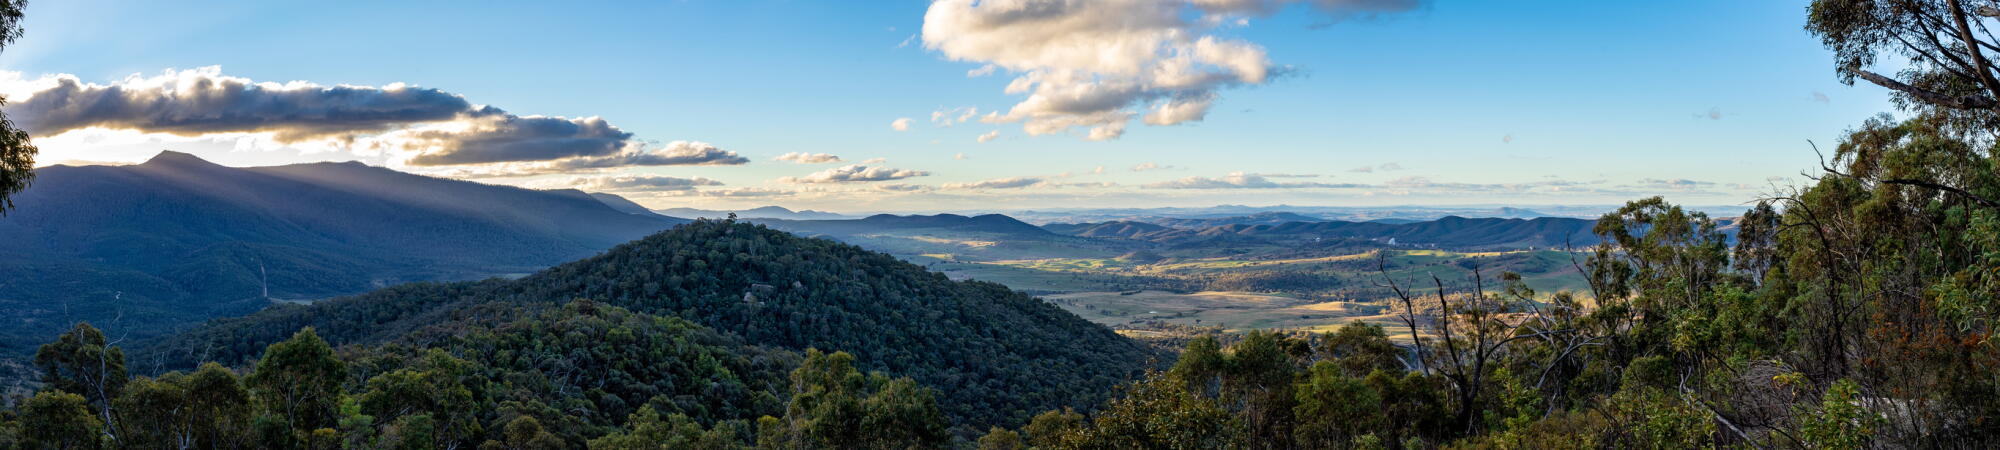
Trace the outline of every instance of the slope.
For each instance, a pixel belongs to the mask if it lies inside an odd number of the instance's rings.
[[[467,279],[526,272],[587,255],[684,221],[660,216],[644,217],[619,212],[593,199],[532,190],[418,176],[354,163],[323,163],[253,168],[226,168],[183,153],[165,152],[143,164],[128,166],[57,166],[40,169],[35,185],[15,197],[17,208],[0,220],[0,300],[0,356],[20,354],[75,321],[90,321],[118,336],[141,339],[191,325],[209,317],[248,313],[277,300],[308,300],[355,293],[407,281]]]
[[[463,318],[474,306],[493,301],[543,303],[590,299],[648,314],[672,315],[740,336],[749,343],[795,349],[816,348],[852,352],[864,368],[912,378],[941,390],[943,407],[962,425],[1018,424],[1034,413],[1057,407],[1095,405],[1105,389],[1138,373],[1156,352],[1039,300],[992,283],[955,281],[887,255],[828,240],[803,238],[745,222],[699,221],[617,247],[601,255],[554,267],[518,280],[409,285],[308,305],[275,308],[243,318],[217,321],[140,353],[141,367],[182,367],[200,360],[240,361],[303,326],[314,326],[333,343],[377,343],[428,325]]]

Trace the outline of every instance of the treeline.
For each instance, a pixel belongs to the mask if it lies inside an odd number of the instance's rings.
[[[582,300],[545,311],[516,311],[517,319],[429,331],[429,346],[331,347],[310,327],[268,347],[249,367],[233,368],[210,362],[191,372],[171,372],[154,377],[128,375],[122,350],[85,323],[38,349],[34,363],[44,372],[47,388],[0,414],[0,449],[167,449],[303,449],[826,448],[933,448],[949,444],[948,421],[938,406],[936,392],[909,379],[859,371],[849,353],[792,352],[751,347],[683,320],[651,316]]]
[[[2000,354],[1994,346],[1992,302],[2000,301],[2000,210],[1960,198],[1882,185],[1860,190],[1850,177],[1829,177],[1799,193],[1785,212],[1761,203],[1744,215],[1742,237],[1731,247],[1712,219],[1654,198],[1636,201],[1600,219],[1594,231],[1605,240],[1581,266],[1591,277],[1591,303],[1572,291],[1540,295],[1510,272],[1489,281],[1477,272],[1461,291],[1439,279],[1399,279],[1384,269],[1382,282],[1401,295],[1404,324],[1424,338],[1407,348],[1391,344],[1383,328],[1357,323],[1318,337],[1256,331],[1225,347],[1213,337],[1191,341],[1173,367],[1134,383],[1095,414],[1048,410],[1019,429],[994,428],[978,442],[985,448],[1693,448],[1850,448],[1895,447],[1989,448],[2000,444]],[[1923,132],[1932,122],[1920,119],[1901,124],[1876,123],[1857,134]],[[1852,141],[1842,147],[1843,159],[1886,157],[1906,147],[1869,148]],[[1429,285],[1425,295],[1412,292],[1414,282]]]
[[[1380,272],[1418,340],[1408,349],[1388,346],[1382,330],[1357,325],[1313,340],[1257,333],[1223,350],[1213,341],[1192,341],[1176,366],[1132,385],[1095,415],[1050,410],[1019,429],[994,429],[979,442],[987,448],[1909,448],[2000,448],[2000,256],[2000,70],[1984,56],[2000,48],[1988,26],[2000,13],[1980,3],[1939,0],[1817,0],[1809,7],[1806,28],[1835,53],[1842,81],[1864,80],[1891,90],[1904,117],[1879,116],[1848,132],[1806,185],[1774,191],[1735,221],[1736,240],[1727,240],[1717,220],[1655,198],[1631,202],[1594,222],[1595,252],[1575,264],[1587,277],[1587,291],[1538,295],[1515,274],[1502,272],[1490,284],[1482,269],[1463,281]],[[1880,57],[1907,58],[1894,77],[1868,71]]]

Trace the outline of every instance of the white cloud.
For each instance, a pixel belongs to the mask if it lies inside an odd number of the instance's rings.
[[[1152,170],[1159,170],[1173,168],[1174,166],[1163,165],[1153,162],[1144,162],[1131,167],[1130,171],[1137,172],[1142,172]]]
[[[773,159],[779,161],[793,162],[799,164],[821,164],[825,163],[842,162],[841,158],[835,155],[824,153],[789,152]]]
[[[1083,127],[1087,139],[1102,140],[1120,137],[1127,122],[1144,111],[1144,122],[1150,125],[1172,125],[1202,120],[1222,87],[1264,84],[1278,71],[1261,46],[1245,40],[1218,35],[1215,29],[1233,23],[1247,26],[1247,17],[1273,14],[1294,0],[937,0],[927,10],[922,31],[924,45],[951,60],[982,63],[967,75],[976,77],[1004,69],[1016,75],[1004,92],[1026,96],[1005,113],[990,113],[981,120],[991,123],[1020,123],[1029,135],[1046,135]],[[1417,0],[1303,0],[1314,9],[1335,17],[1403,11],[1417,7]]]
[[[909,130],[912,123],[913,123],[913,119],[905,117],[896,119],[890,125],[893,130],[898,131],[905,131]]]
[[[693,197],[716,198],[761,198],[794,197],[799,195],[802,191],[797,190],[751,187],[728,189],[703,189],[665,190],[641,192],[627,192],[621,194],[630,197],[666,197],[689,198]]]
[[[948,189],[966,189],[973,190],[996,189],[1016,189],[1034,186],[1045,183],[1046,179],[1042,177],[1008,177],[969,183],[956,183],[943,185]]]
[[[501,165],[510,167],[479,172],[555,171],[633,165],[745,164],[748,160],[708,144],[679,141],[659,149],[598,117],[577,118],[513,114],[493,106],[474,104],[461,96],[433,88],[417,88],[397,83],[381,86],[324,85],[301,81],[274,83],[224,75],[218,66],[187,70],[169,70],[154,76],[132,75],[111,84],[87,83],[72,75],[58,74],[25,81],[17,76],[0,81],[0,90],[10,94],[7,114],[39,139],[60,136],[76,130],[115,130],[187,138],[234,139],[239,150],[291,149],[303,152],[342,151],[417,166]]]
[[[866,182],[895,180],[930,175],[926,171],[906,170],[881,167],[871,167],[858,164],[828,169],[802,177],[783,177],[778,180],[782,182],[802,184]]]
[[[978,116],[979,112],[978,108],[970,106],[947,109],[939,109],[932,112],[930,116],[931,122],[940,127],[950,127],[956,124],[966,122]]]
[[[1714,187],[1717,183],[1705,181],[1701,181],[1685,179],[1669,179],[1647,178],[1636,181],[1636,186],[1641,188],[1652,189],[1675,190],[1685,190],[1704,189]]]
[[[1366,185],[1307,182],[1275,182],[1267,179],[1267,175],[1235,172],[1226,176],[1213,178],[1191,176],[1175,180],[1148,184],[1142,187],[1156,189],[1280,189],[1309,188],[1358,188],[1367,187]]]
[[[935,190],[929,186],[909,184],[884,184],[875,186],[878,190],[894,192],[921,192]]]
[[[1212,93],[1171,99],[1157,103],[1148,114],[1143,117],[1143,121],[1150,125],[1170,125],[1188,122],[1201,121],[1204,117],[1216,96]]]
[[[986,143],[998,138],[1000,131],[998,130],[994,130],[983,134],[977,137],[977,142],[982,143]]]
[[[614,176],[576,177],[569,180],[568,184],[582,190],[591,191],[683,191],[692,190],[699,186],[719,186],[724,184],[716,180],[700,177],[684,178],[665,176],[625,176]]]
[[[954,160],[965,160],[970,159],[969,156],[963,153],[958,153],[954,155]]]
[[[748,164],[749,160],[732,151],[724,150],[710,143],[694,141],[673,141],[660,148],[641,145],[629,145],[619,153],[602,157],[565,159],[548,163],[553,169],[586,169],[630,166],[734,165]]]

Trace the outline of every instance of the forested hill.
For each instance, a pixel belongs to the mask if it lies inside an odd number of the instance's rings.
[[[275,300],[312,299],[357,293],[387,285],[422,280],[459,280],[527,272],[583,257],[686,221],[667,217],[626,214],[590,197],[419,176],[355,163],[321,163],[249,168],[223,167],[183,153],[164,152],[144,164],[125,166],[56,166],[39,169],[34,185],[13,198],[16,206],[0,222],[0,357],[20,354],[76,321],[89,321],[116,335],[137,339],[188,326],[210,317],[250,313]]]
[[[942,392],[941,405],[960,425],[1019,424],[1032,414],[1063,406],[1087,407],[1099,403],[1116,385],[1140,373],[1156,352],[1032,297],[990,283],[953,281],[887,255],[828,240],[803,238],[741,221],[697,221],[517,280],[409,285],[303,306],[276,307],[244,318],[217,321],[140,353],[134,361],[142,367],[184,368],[204,359],[236,363],[307,325],[336,344],[380,343],[426,325],[460,318],[488,302],[553,303],[585,298],[649,314],[672,315],[743,337],[747,343],[796,349],[813,348],[851,352],[864,369],[911,377]]]

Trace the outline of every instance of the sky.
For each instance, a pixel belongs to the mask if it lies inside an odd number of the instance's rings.
[[[1325,206],[1519,204],[1613,204],[1654,194],[1694,205],[1742,204],[1794,182],[1818,162],[1808,140],[1830,150],[1844,130],[1892,107],[1881,88],[1838,84],[1829,52],[1802,28],[1807,1],[1634,2],[1407,0],[706,0],[611,2],[129,2],[66,0],[29,2],[23,37],[0,53],[0,90],[8,117],[34,134],[41,164],[134,164],[170,148],[232,167],[355,160],[408,172],[536,188],[574,188],[619,194],[651,207],[744,208],[771,204],[842,212],[1291,204]]]

